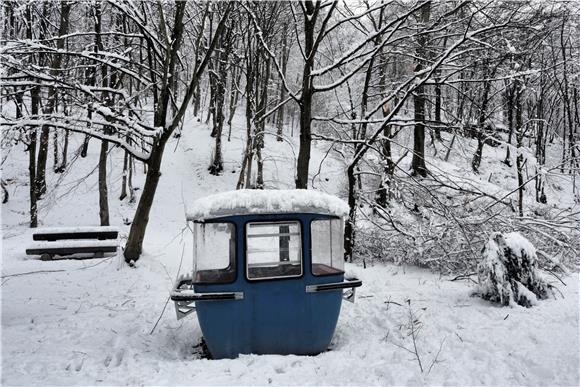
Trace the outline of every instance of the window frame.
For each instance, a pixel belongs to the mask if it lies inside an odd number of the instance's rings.
[[[313,263],[314,265],[312,250],[313,245],[312,240],[313,233],[312,232],[312,223],[316,221],[327,221],[338,220],[342,221],[343,239],[344,242],[344,221],[341,217],[335,216],[326,216],[324,217],[318,217],[311,219],[309,224],[310,230],[309,237],[310,235],[310,274],[315,277],[321,277],[341,275],[345,275],[344,265],[342,270],[337,269],[338,271],[336,273],[320,274],[315,274],[313,270]],[[332,255],[331,258],[331,268],[335,268],[332,265]],[[344,245],[343,247],[342,247],[344,252]]]
[[[266,219],[262,220],[262,219],[249,220],[244,223],[244,271],[245,279],[250,282],[295,279],[303,278],[305,274],[304,262],[305,258],[304,239],[303,241],[304,233],[304,228],[303,223],[300,219],[294,218],[289,219]],[[299,238],[300,246],[299,250],[300,256],[300,275],[276,276],[270,277],[250,278],[249,273],[248,244],[248,235],[247,233],[249,224],[268,224],[272,225],[279,224],[298,223],[300,235]]]
[[[233,225],[234,246],[233,253],[233,257],[230,257],[230,264],[226,268],[222,269],[214,269],[217,270],[226,270],[230,268],[230,266],[234,274],[232,280],[227,281],[211,282],[203,281],[205,282],[196,282],[195,280],[196,272],[198,271],[193,272],[192,281],[193,285],[218,285],[231,284],[236,282],[238,278],[238,226],[235,221],[230,220],[214,219],[203,221],[192,221],[193,225],[193,244],[194,258],[196,264],[198,259],[197,255],[195,237],[195,229],[196,225],[211,224],[218,224],[220,223],[225,224],[229,224]]]

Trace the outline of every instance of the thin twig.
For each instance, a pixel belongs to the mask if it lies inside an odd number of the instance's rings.
[[[415,326],[414,320],[415,321],[411,307],[411,302],[412,301],[408,300],[409,315],[411,331],[411,335],[414,349],[414,354],[417,360],[419,366],[422,374],[424,371],[422,365],[420,356],[417,348],[416,341],[416,336],[417,338]]]
[[[430,366],[429,367],[428,371],[427,375],[428,374],[431,372],[432,368],[438,361],[437,361],[442,349],[444,343],[446,339],[446,337],[441,341],[439,349]]]
[[[59,269],[57,270],[44,270],[27,272],[11,274],[6,275],[2,275],[0,278],[8,278],[12,277],[23,276],[33,274],[45,273],[62,272],[68,271],[69,270]]]
[[[170,300],[170,296],[168,296],[164,305],[163,309],[151,331],[150,330],[150,335],[152,335],[153,334],[155,329],[160,321],[163,315]]]
[[[153,334],[155,329],[163,316],[167,306],[170,300],[170,296],[168,296],[163,308],[158,318],[151,331],[150,330],[150,335],[152,335]],[[178,278],[182,263],[184,254],[185,245],[183,245],[182,250],[180,261],[177,273],[177,278]],[[168,272],[167,275],[169,276]]]

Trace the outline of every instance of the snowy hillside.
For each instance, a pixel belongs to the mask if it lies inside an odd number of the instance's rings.
[[[378,263],[363,269],[361,263],[347,265],[347,269],[364,281],[354,304],[344,303],[330,350],[315,357],[243,355],[234,360],[210,360],[202,358],[201,331],[194,315],[177,322],[168,294],[177,275],[192,270],[191,232],[185,228],[185,210],[187,203],[207,195],[235,188],[244,140],[241,135],[243,123],[235,121],[232,142],[224,142],[224,175],[212,176],[207,173],[213,146],[208,128],[189,117],[185,122],[181,137],[169,142],[162,168],[162,176],[146,236],[143,255],[134,269],[125,264],[121,255],[99,259],[43,262],[25,255],[24,249],[32,240],[27,224],[27,197],[26,154],[13,147],[4,166],[3,179],[10,179],[10,200],[2,208],[2,385],[412,385],[435,384],[474,385],[577,385],[579,381],[579,274],[565,275],[566,286],[549,277],[562,293],[530,309],[519,307],[501,308],[469,295],[475,289],[469,281],[443,277],[422,269]],[[98,144],[92,141],[87,159],[77,157],[64,174],[48,176],[49,190],[39,209],[42,226],[85,226],[98,224],[98,201],[96,167],[98,160]],[[265,182],[269,188],[292,188],[297,138],[279,143],[266,137]],[[322,144],[313,152],[314,186],[340,196],[344,178],[341,163],[328,155]],[[117,200],[123,154],[114,147],[109,154],[111,223],[127,233],[126,219],[130,219],[135,205]],[[440,168],[457,176],[465,172],[453,160]],[[412,331],[416,330],[417,359],[413,352]],[[80,147],[82,137],[74,135],[72,149]]]

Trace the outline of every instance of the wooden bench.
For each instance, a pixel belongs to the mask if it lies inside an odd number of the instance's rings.
[[[74,254],[93,254],[93,257],[102,257],[106,253],[116,253],[118,246],[118,235],[119,231],[116,227],[104,226],[97,226],[93,227],[75,227],[47,228],[39,229],[33,233],[33,242],[26,250],[26,255],[40,255],[42,260],[52,260],[56,256],[66,256]]]

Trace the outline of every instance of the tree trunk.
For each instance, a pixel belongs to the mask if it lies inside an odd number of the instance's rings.
[[[126,151],[124,152],[123,167],[122,184],[120,197],[118,198],[122,201],[127,195],[127,182],[128,178],[129,158],[129,153]]]
[[[98,171],[99,206],[100,226],[107,226],[110,224],[109,217],[108,194],[107,179],[107,167],[108,145],[108,141],[102,139],[100,149]],[[101,33],[102,27],[102,11],[100,3],[95,3],[94,12],[95,45],[94,49],[96,53],[104,50]],[[101,83],[104,89],[109,86],[108,79],[108,72],[106,66],[101,66]],[[103,93],[103,97],[107,102],[109,99],[108,93]],[[106,134],[111,134],[110,128],[105,128]],[[97,66],[95,62],[95,73]]]
[[[198,82],[196,89],[194,97],[194,116],[197,117],[198,117],[200,112],[201,96],[200,84]]]
[[[441,107],[442,93],[440,81],[439,79],[436,79],[435,90],[435,129],[434,127],[435,138],[440,141],[442,141],[441,132],[440,126],[442,126],[441,113]]]
[[[536,169],[537,175],[535,179],[536,197],[536,201],[543,204],[547,204],[547,198],[545,192],[545,184],[543,175],[539,169],[543,168],[545,163],[545,136],[544,129],[543,96],[544,89],[541,88],[539,97],[536,108],[537,127],[536,142],[536,153],[537,167]]]
[[[442,94],[441,75],[441,71],[439,68],[436,72],[435,83],[435,127],[434,129],[435,137],[438,141],[442,141],[441,132],[441,126],[443,125],[441,116],[442,104]],[[442,49],[445,50],[447,46],[447,42],[448,38],[447,35],[443,38]]]
[[[239,86],[242,72],[240,68],[236,70],[235,69],[232,77],[230,90],[229,111],[228,120],[227,122],[229,130],[228,131],[228,137],[227,142],[231,141],[231,137],[232,121],[235,115],[237,107],[239,95]]]
[[[29,141],[28,149],[29,157],[29,178],[30,214],[30,227],[35,229],[38,225],[37,206],[37,194],[35,181],[36,169],[36,129],[30,128]]]
[[[312,139],[311,134],[312,104],[314,90],[313,87],[311,75],[315,55],[314,48],[314,39],[316,20],[313,16],[315,12],[315,5],[310,1],[305,1],[306,12],[304,16],[304,51],[307,56],[303,66],[302,83],[302,96],[299,103],[300,113],[300,131],[299,150],[297,162],[296,189],[307,189],[308,185],[309,169],[309,165],[311,150],[311,143]],[[316,7],[320,7],[320,3],[317,3]]]
[[[57,173],[59,165],[59,145],[58,134],[59,130],[55,128],[53,130],[53,142],[52,140],[53,148],[53,170],[56,174]],[[57,113],[56,110],[55,113]]]
[[[386,125],[383,131],[383,138],[380,142],[380,145],[382,160],[384,164],[379,185],[376,194],[375,201],[379,206],[384,207],[388,205],[391,195],[391,182],[394,174],[395,166],[392,157],[391,143],[392,127],[391,125]],[[379,56],[380,61],[379,66],[379,85],[381,96],[381,98],[385,98],[388,93],[386,87],[386,71],[385,56],[382,52]],[[387,103],[382,106],[382,114],[383,118],[388,117],[391,112],[391,107]],[[397,71],[396,62],[394,65],[394,78],[396,78]]]
[[[69,136],[70,134],[68,130],[64,130],[64,142],[62,152],[61,164],[56,172],[60,173],[64,172],[66,170],[68,163],[68,156]]]
[[[30,212],[30,227],[35,229],[38,225],[37,202],[38,194],[36,180],[36,162],[37,140],[37,127],[31,127],[28,135],[29,139],[28,151],[29,155],[29,164],[28,168],[29,172],[29,190]],[[31,112],[32,116],[38,116],[40,109],[40,87],[33,87],[30,92],[31,96]],[[32,31],[32,25],[33,21],[32,16],[31,4],[29,3],[26,7],[27,29],[27,39],[32,40],[33,36]],[[37,58],[37,63],[41,63],[40,58]],[[43,34],[41,30],[41,39]]]
[[[46,183],[46,165],[48,153],[49,130],[48,126],[44,125],[41,130],[40,138],[40,142],[37,163],[36,172],[36,190],[38,194],[39,198],[46,193],[47,188]]]
[[[352,163],[347,169],[348,189],[349,194],[348,199],[349,211],[349,215],[345,223],[344,249],[345,253],[344,257],[345,261],[352,261],[354,251],[355,237],[356,208],[356,184],[355,167]]]
[[[153,202],[161,174],[160,169],[166,140],[162,137],[159,141],[159,143],[153,150],[148,163],[148,169],[144,186],[131,226],[129,235],[124,253],[125,261],[129,263],[138,260],[142,252],[142,247],[147,225],[148,225],[150,212]]]
[[[40,138],[40,146],[38,156],[36,171],[36,181],[37,191],[39,195],[43,195],[46,191],[46,166],[48,154],[49,132],[49,126],[43,125]],[[60,15],[59,36],[64,36],[68,34],[69,24],[69,19],[71,4],[69,1],[62,1],[60,4]],[[47,107],[43,110],[45,114],[52,114],[56,108],[57,87],[50,87],[48,93]],[[51,76],[58,77],[62,62],[62,55],[54,55],[52,62]],[[65,38],[58,38],[56,41],[56,46],[58,50],[64,50]]]
[[[484,60],[483,65],[484,66],[483,73],[484,80],[481,102],[478,117],[478,125],[476,133],[478,144],[472,160],[472,168],[475,173],[478,173],[481,161],[483,150],[487,136],[487,132],[491,130],[486,123],[488,116],[489,94],[491,87],[491,83],[487,78],[493,78],[501,61],[492,69],[489,69],[489,62]]]
[[[289,56],[289,49],[287,40],[287,34],[283,32],[283,43],[281,55],[282,69],[282,73],[285,78],[286,75],[287,67]],[[276,137],[277,141],[283,141],[282,134],[283,136],[283,130],[285,111],[285,106],[283,105],[278,109],[277,120],[277,135]],[[286,97],[287,92],[283,84],[283,80],[280,80],[279,89],[280,87],[280,104]]]
[[[348,189],[349,216],[346,222],[345,229],[344,243],[345,253],[345,260],[352,261],[355,242],[355,236],[357,200],[357,179],[358,181],[358,189],[362,191],[362,182],[361,178],[356,179],[355,171],[359,171],[356,156],[347,169]],[[362,92],[361,107],[361,117],[364,118],[366,114],[368,99],[368,92],[371,81],[374,62],[374,57],[369,63],[366,71],[364,84]],[[360,126],[360,134],[353,133],[353,139],[360,139],[362,140],[366,138],[367,125],[364,121]],[[361,144],[355,144],[353,152],[355,156],[361,148]],[[353,120],[357,118],[353,111]],[[353,123],[353,132],[355,132],[355,128]]]
[[[427,98],[424,85],[421,85],[417,87],[413,96],[414,108],[414,118],[416,123],[414,127],[414,139],[413,154],[411,166],[413,176],[418,176],[427,177],[428,171],[425,162],[425,103]],[[417,58],[427,58],[427,37],[423,35],[418,37]],[[429,22],[430,16],[431,3],[427,2],[421,9],[421,17],[420,22],[425,25]],[[418,59],[415,68],[415,72],[423,71],[424,65],[423,60]]]
[[[427,177],[428,171],[425,162],[425,153],[424,149],[425,139],[425,131],[424,116],[425,101],[424,86],[420,86],[416,88],[416,93],[413,98],[414,104],[414,117],[415,121],[414,130],[414,141],[412,163],[412,176],[418,176]]]
[[[214,159],[209,168],[210,173],[214,175],[218,175],[223,171],[222,148],[222,136],[225,117],[224,113],[225,103],[226,87],[228,75],[228,69],[230,66],[230,55],[232,48],[232,28],[227,27],[220,40],[220,48],[217,52],[217,69],[218,77],[215,81],[216,85],[215,96],[216,110],[214,111],[215,133],[216,143],[215,141]],[[234,81],[234,75],[231,78],[232,85]]]
[[[141,254],[144,237],[149,220],[149,216],[161,174],[160,169],[165,146],[172,134],[177,117],[175,117],[172,126],[166,128],[167,113],[170,88],[174,74],[183,35],[183,18],[185,11],[185,2],[176,2],[175,19],[171,39],[173,43],[168,54],[168,59],[164,74],[161,92],[154,119],[154,125],[165,128],[164,132],[153,145],[148,163],[148,168],[144,187],[133,220],[124,253],[125,261],[129,263],[138,260]],[[205,69],[206,62],[205,60],[198,64],[195,72],[184,98],[182,107],[189,104],[192,93],[199,81],[199,77]],[[213,38],[218,39],[224,27],[226,18],[229,13],[230,5],[226,5],[226,11]],[[212,42],[206,55],[211,55],[214,46]],[[180,114],[184,114],[185,110],[179,110]]]
[[[520,81],[516,78],[514,87],[514,91],[516,127],[516,143],[517,149],[516,164],[518,191],[518,208],[519,216],[523,217],[523,204],[524,188],[523,169],[524,159],[523,161],[522,147],[524,131],[523,124],[523,117]]]
[[[134,161],[133,157],[129,154],[129,166],[128,179],[129,199],[129,203],[134,203],[135,201],[135,191],[133,187],[133,179]]]
[[[109,219],[108,195],[107,180],[107,165],[108,145],[108,141],[103,140],[101,143],[98,171],[99,200],[99,206],[100,226],[107,226],[110,224]]]
[[[256,184],[257,189],[264,189],[263,168],[262,148],[264,148],[265,130],[265,120],[263,117],[266,112],[268,99],[268,86],[270,75],[271,66],[270,65],[270,57],[268,56],[264,64],[265,72],[264,78],[262,80],[262,86],[260,96],[258,112],[256,112],[258,124],[256,126],[257,133],[255,138],[257,167]]]
[[[246,108],[245,112],[246,124],[246,143],[244,155],[236,189],[250,188],[251,173],[253,154],[253,146],[252,125],[253,111],[252,106],[254,102],[254,60],[253,62],[254,54],[252,47],[252,37],[248,34],[246,47],[246,84],[245,88],[246,94]],[[248,20],[248,31],[251,27],[251,23]]]
[[[514,130],[513,119],[513,105],[514,95],[513,88],[508,85],[506,88],[506,107],[508,126],[508,144],[506,147],[506,156],[504,162],[506,165],[511,167],[512,163],[511,162],[510,146],[512,143],[512,139]]]

